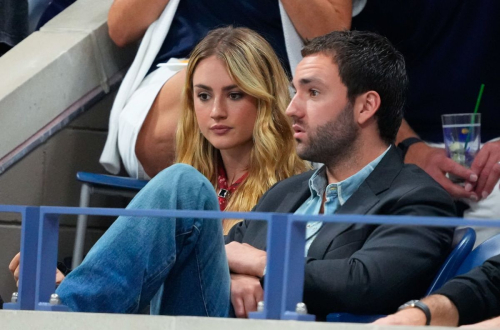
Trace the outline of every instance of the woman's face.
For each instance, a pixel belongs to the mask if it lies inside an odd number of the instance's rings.
[[[201,61],[197,66],[193,75],[193,89],[194,107],[197,120],[201,132],[212,145],[223,152],[227,151],[241,153],[250,152],[253,145],[252,139],[254,126],[257,116],[257,99],[244,93],[229,76],[225,63],[215,56],[211,56]]]

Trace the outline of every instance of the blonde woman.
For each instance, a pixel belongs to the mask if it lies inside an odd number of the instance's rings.
[[[292,129],[284,112],[290,100],[288,89],[289,83],[282,67],[270,45],[258,34],[246,28],[228,28],[216,29],[197,45],[190,57],[184,90],[184,105],[177,134],[177,162],[191,165],[211,181],[218,194],[221,210],[234,211],[250,211],[265,191],[277,182],[305,170],[305,165],[296,155]],[[223,225],[225,234],[239,220],[225,220]],[[241,126],[230,126],[237,121],[241,121]],[[246,129],[245,136],[239,135],[242,129]]]
[[[248,29],[228,27],[214,30],[194,49],[188,65],[185,92],[185,111],[179,127],[177,149],[179,162],[156,175],[130,204],[129,208],[197,210],[214,210],[249,211],[266,190],[277,181],[304,170],[306,165],[295,154],[292,130],[284,111],[289,100],[287,79],[272,49],[267,42],[254,32]],[[238,269],[238,265],[228,265],[221,220],[189,218],[171,219],[148,217],[139,218],[119,217],[88,254],[82,264],[70,273],[57,290],[62,302],[74,311],[136,313],[150,303],[152,314],[216,316],[234,316],[233,305],[242,307],[241,289],[248,286],[248,281],[260,286],[258,278],[264,274],[253,274],[251,269],[240,269],[252,275],[230,274],[229,267]],[[266,262],[265,251],[254,249],[252,254],[259,265]],[[258,294],[251,297],[249,311],[256,308],[256,303],[263,298],[261,289]],[[243,244],[236,249],[226,250],[229,255],[249,247]],[[239,293],[231,296],[231,291]]]

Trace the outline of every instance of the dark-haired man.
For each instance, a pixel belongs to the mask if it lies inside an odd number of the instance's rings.
[[[452,198],[433,180],[415,165],[404,165],[393,143],[401,121],[407,80],[403,58],[386,39],[375,34],[356,31],[332,33],[312,40],[303,51],[304,58],[297,67],[293,83],[297,92],[286,112],[293,120],[298,153],[305,159],[326,164],[323,168],[296,176],[278,183],[264,195],[254,210],[262,212],[284,212],[300,214],[360,214],[446,216],[455,215]],[[120,217],[87,255],[86,260],[63,281],[57,291],[65,305],[76,311],[137,312],[151,301],[153,313],[174,315],[247,316],[262,298],[262,289],[259,279],[265,275],[267,223],[257,221],[244,221],[233,228],[223,244],[220,222],[200,219],[135,219]],[[449,250],[453,230],[449,228],[345,224],[323,224],[319,221],[309,223],[307,232],[304,300],[310,312],[322,317],[331,312],[374,313],[387,313],[412,297],[423,294]],[[210,182],[194,169],[185,165],[176,165],[158,174],[135,198],[130,207],[217,210],[217,198]]]

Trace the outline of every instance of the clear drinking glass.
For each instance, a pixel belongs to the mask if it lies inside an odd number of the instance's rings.
[[[480,140],[481,114],[479,113],[466,113],[464,114],[452,114],[442,115],[442,123],[444,140],[447,156],[464,167],[469,168],[480,148],[481,138]],[[449,179],[456,183],[463,183],[464,180],[449,173]]]

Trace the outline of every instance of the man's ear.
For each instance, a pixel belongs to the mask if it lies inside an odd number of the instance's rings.
[[[357,97],[356,98],[354,106],[355,114],[355,119],[359,125],[363,125],[367,122],[372,118],[374,118],[375,113],[377,112],[380,107],[381,103],[380,95],[375,91],[369,91],[362,94]]]

